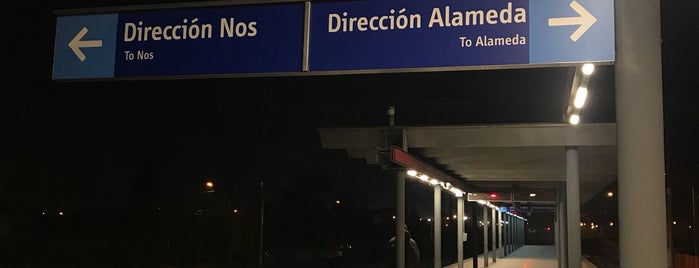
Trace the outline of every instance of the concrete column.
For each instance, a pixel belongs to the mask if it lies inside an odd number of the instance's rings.
[[[505,222],[504,229],[504,249],[503,247],[504,256],[506,256],[510,254],[510,247],[509,249],[510,243],[510,236],[511,228],[510,230],[511,225],[510,224],[511,222],[510,215],[506,213],[504,215]]]
[[[518,239],[519,243],[519,247],[522,247],[524,244],[524,237],[526,229],[526,221],[525,223],[524,219],[519,219],[519,234]]]
[[[492,250],[492,262],[494,263],[496,262],[497,248],[497,244],[496,242],[497,236],[495,208],[491,208],[491,233],[492,235],[491,240]]]
[[[519,249],[519,236],[522,230],[521,231],[522,227],[521,224],[522,224],[519,219],[520,218],[515,217],[515,250]]]
[[[557,268],[561,268],[561,254],[560,233],[560,229],[559,231],[560,226],[558,218],[558,205],[557,203],[556,210],[556,215],[554,219],[554,243],[556,251],[556,260],[558,264]]]
[[[526,222],[524,219],[520,219],[520,247],[524,246],[525,244],[525,238],[526,226]]]
[[[478,204],[474,202],[471,203],[471,208],[473,217],[472,222],[472,228],[474,231],[473,236],[471,240],[472,249],[472,267],[475,268],[479,268],[478,259],[477,247],[478,245],[478,236],[476,232],[477,232],[478,228],[478,215],[479,213]]]
[[[615,0],[615,21],[616,47],[615,74],[617,138],[618,211],[619,216],[620,267],[668,267],[666,224],[664,147],[661,40],[660,0]]]
[[[512,252],[516,251],[517,247],[517,239],[516,241],[517,235],[517,218],[513,215],[511,215],[512,223],[512,234],[511,241],[512,247],[511,252]]]
[[[566,177],[567,211],[568,257],[568,268],[580,268],[582,264],[581,244],[580,217],[580,188],[579,165],[579,157],[578,148],[574,146],[568,146],[566,149]]]
[[[395,246],[396,254],[395,253],[396,260],[396,268],[405,268],[405,225],[406,219],[405,214],[405,176],[403,171],[397,171],[396,174],[396,221],[395,225],[396,235],[396,248]]]
[[[508,254],[511,254],[514,250],[513,240],[514,236],[514,219],[513,215],[508,215],[509,224],[508,225]]]
[[[498,212],[498,253],[501,258],[504,256],[503,249],[503,222],[502,224],[503,218],[503,213],[499,211]]]
[[[463,196],[458,196],[457,199],[457,244],[457,268],[463,268],[463,247],[464,219],[463,221],[464,213],[464,201]],[[435,261],[435,268],[442,268],[440,263],[439,267]]]
[[[484,258],[484,267],[489,267],[488,262],[489,264],[488,257],[488,252],[489,254],[488,247],[489,247],[488,238],[488,208],[485,204],[482,209],[483,211],[483,246],[484,250],[483,254]]]
[[[566,210],[566,205],[565,198],[566,200],[565,190],[561,186],[559,189],[559,203],[557,207],[557,215],[560,229],[559,234],[560,246],[559,268],[568,268],[568,260],[567,229]],[[575,228],[579,228],[579,226]]]
[[[433,193],[434,199],[434,224],[433,228],[434,240],[434,268],[441,268],[441,213],[441,185],[434,185],[433,189],[434,195]]]
[[[519,249],[519,235],[521,231],[520,229],[522,228],[520,225],[519,218],[515,217],[515,251]]]

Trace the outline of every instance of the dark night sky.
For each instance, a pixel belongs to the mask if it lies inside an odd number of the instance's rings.
[[[336,179],[338,194],[361,193],[368,199],[384,204],[377,196],[393,184],[378,167],[368,167],[360,161],[346,159],[341,152],[321,151],[317,127],[340,126],[373,126],[386,125],[385,108],[396,105],[398,124],[417,125],[532,122],[562,122],[563,95],[567,89],[526,87],[527,81],[550,81],[552,85],[568,79],[566,68],[457,72],[286,77],[58,83],[50,81],[55,23],[54,9],[81,8],[128,5],[129,1],[95,1],[75,0],[49,4],[41,2],[23,3],[12,23],[17,26],[7,36],[12,36],[11,49],[5,52],[11,61],[5,65],[11,69],[1,94],[0,175],[0,208],[9,211],[55,209],[118,209],[126,205],[134,183],[144,183],[175,191],[197,188],[203,177],[223,178],[240,189],[254,189],[262,176],[273,187],[281,188],[295,177],[321,175]],[[699,157],[697,144],[699,115],[696,81],[698,55],[695,42],[699,25],[692,18],[697,9],[695,1],[663,0],[663,41],[666,154],[668,174],[684,185],[697,184],[696,161]],[[612,66],[601,66],[600,76],[592,79],[601,85],[591,93],[590,111],[582,116],[588,122],[614,122],[614,96]],[[151,181],[137,180],[151,176]]]

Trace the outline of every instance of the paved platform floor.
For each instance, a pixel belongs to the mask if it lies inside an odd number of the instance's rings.
[[[492,262],[492,255],[489,255],[488,268],[558,268],[555,246],[525,245],[509,255],[503,258],[497,258],[495,263]],[[594,264],[583,257],[582,268],[597,268]],[[473,268],[473,264],[472,257],[468,259],[464,260],[463,268]],[[483,255],[480,255],[478,261],[478,267],[485,267]],[[443,267],[450,268],[458,268],[456,263]]]

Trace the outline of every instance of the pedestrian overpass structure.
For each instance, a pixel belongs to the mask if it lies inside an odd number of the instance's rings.
[[[396,204],[397,226],[402,228],[405,218],[405,181],[409,179],[424,180],[426,190],[434,189],[434,226],[440,226],[442,193],[454,195],[457,202],[457,218],[464,218],[464,201],[480,201],[482,213],[492,224],[485,224],[484,237],[492,237],[483,241],[485,257],[481,257],[482,264],[487,264],[490,258],[494,264],[498,258],[507,256],[524,245],[524,218],[497,208],[518,204],[551,206],[556,212],[556,260],[560,267],[579,267],[568,262],[581,264],[580,206],[616,180],[617,172],[616,124],[611,123],[573,125],[561,124],[463,125],[453,126],[391,126],[381,127],[323,128],[319,130],[323,149],[341,149],[346,151],[348,157],[364,159],[367,163],[381,165],[395,173],[397,184],[397,195]],[[434,229],[435,256],[441,256],[441,227]],[[435,257],[435,267],[448,266],[440,263],[439,257]],[[472,256],[473,267],[479,267],[476,255]],[[482,196],[489,192],[498,192],[498,197]],[[463,233],[463,221],[459,221],[458,234]],[[460,246],[457,260],[465,260]],[[498,251],[488,253],[489,244]],[[463,244],[463,237],[458,237],[459,245]],[[462,261],[454,267],[464,267]],[[511,223],[497,225],[496,221]],[[415,171],[409,175],[408,170]]]

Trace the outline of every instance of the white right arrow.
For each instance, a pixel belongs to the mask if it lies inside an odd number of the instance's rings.
[[[595,23],[597,19],[577,2],[573,0],[569,5],[581,16],[575,17],[549,18],[548,25],[551,26],[561,26],[576,25],[580,25],[576,31],[571,34],[570,39],[575,42]]]
[[[81,50],[81,48],[86,47],[102,47],[102,40],[89,40],[85,41],[81,40],[88,31],[87,27],[83,27],[79,33],[70,41],[68,45],[74,53],[80,60],[80,61],[84,61],[86,58],[85,54]]]

